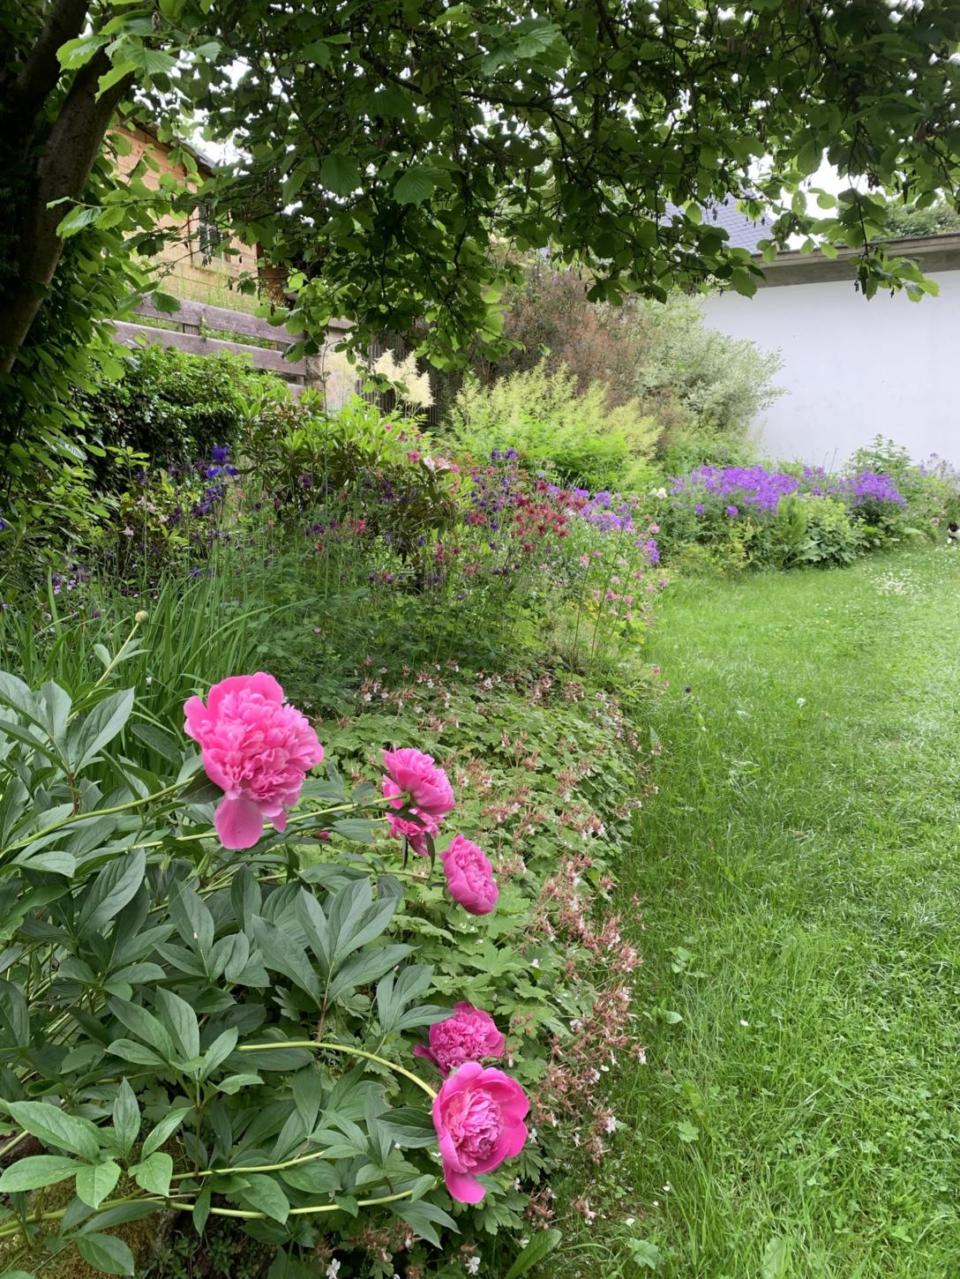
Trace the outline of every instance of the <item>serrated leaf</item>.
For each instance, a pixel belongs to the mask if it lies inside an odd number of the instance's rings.
[[[437,184],[433,171],[423,166],[413,165],[402,174],[395,184],[393,192],[394,198],[399,204],[411,204],[418,205],[430,198],[436,188]]]
[[[108,42],[108,38],[102,35],[87,35],[65,42],[57,51],[57,58],[64,71],[76,70],[90,60],[96,52]]]
[[[340,196],[346,196],[359,187],[361,182],[360,172],[355,160],[341,153],[334,152],[325,157],[320,167],[320,181],[327,189]]]

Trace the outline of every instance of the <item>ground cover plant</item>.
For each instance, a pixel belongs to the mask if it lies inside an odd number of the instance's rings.
[[[59,1275],[80,1262],[106,1273],[132,1273],[143,1248],[144,1213],[179,1211],[178,1247],[222,1216],[249,1231],[273,1277],[327,1272],[356,1276],[522,1272],[556,1243],[549,1179],[572,1137],[599,1148],[609,1119],[592,1085],[595,1057],[635,1046],[627,978],[639,959],[608,909],[618,853],[643,790],[644,751],[616,699],[575,672],[602,673],[643,638],[660,580],[654,541],[622,515],[609,494],[592,495],[539,480],[509,455],[459,463],[431,453],[413,423],[358,402],[334,420],[278,403],[237,446],[216,445],[197,463],[140,468],[119,500],[124,526],[88,546],[89,559],[15,593],[0,619],[4,651],[19,667],[1,680],[7,916],[2,1004],[12,1036],[0,1082],[8,1125],[0,1190],[10,1204],[0,1225],[6,1265]],[[325,714],[318,739],[296,706]],[[461,826],[440,831],[455,793]],[[431,1147],[448,1149],[446,1191]],[[501,1181],[488,1179],[504,1156],[518,1159]],[[522,1141],[528,1104],[534,1136]],[[445,762],[446,778],[420,749]]]
[[[563,1193],[572,1228],[550,1266],[557,1277],[581,1275],[801,1279],[924,1279],[958,1270],[957,1209],[952,1192],[958,1136],[956,1026],[952,1012],[960,926],[956,855],[957,763],[943,745],[956,735],[958,668],[954,653],[960,561],[943,543],[861,561],[846,569],[678,582],[664,600],[648,654],[661,667],[662,694],[647,710],[663,749],[652,776],[659,792],[647,804],[618,888],[628,938],[641,948],[646,1065],[622,1061],[608,1104],[626,1136],[599,1164],[576,1169]]]
[[[891,441],[878,439],[871,448],[859,450],[841,473],[829,474],[822,468],[796,464],[699,465],[672,480],[659,496],[660,545],[665,553],[719,568],[762,567],[784,568],[849,563],[866,551],[883,549],[912,538],[941,538],[955,512],[960,485],[953,469],[941,462],[917,464]]]

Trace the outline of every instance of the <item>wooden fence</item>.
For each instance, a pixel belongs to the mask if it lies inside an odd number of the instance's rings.
[[[125,346],[134,347],[143,343],[158,344],[196,355],[240,354],[248,358],[254,367],[274,373],[288,382],[295,397],[308,385],[323,386],[330,378],[324,374],[322,358],[290,360],[283,355],[283,348],[290,344],[290,337],[285,331],[256,316],[198,302],[182,300],[179,309],[172,313],[161,311],[146,302],[137,307],[137,313],[146,323],[114,322],[116,340]],[[328,328],[327,347],[331,347],[342,338],[350,326],[347,321],[333,320]],[[336,394],[328,384],[328,401],[340,400],[354,389],[337,386]],[[160,327],[149,322],[158,319],[177,328]]]

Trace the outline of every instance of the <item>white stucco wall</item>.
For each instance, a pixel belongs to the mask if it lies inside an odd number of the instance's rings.
[[[893,438],[921,461],[933,453],[960,465],[960,269],[929,274],[939,284],[940,294],[912,304],[904,294],[878,296],[866,302],[849,281],[837,281],[764,287],[751,299],[733,293],[710,295],[706,305],[706,324],[731,336],[751,339],[763,348],[779,350],[785,363],[774,381],[786,391],[753,424],[763,453],[771,458],[796,459],[829,467],[846,459],[852,450],[880,434]]]

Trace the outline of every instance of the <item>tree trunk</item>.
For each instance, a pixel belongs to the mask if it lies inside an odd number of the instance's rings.
[[[21,213],[16,278],[6,292],[0,312],[0,372],[9,373],[46,295],[62,253],[63,241],[57,234],[57,226],[69,210],[69,205],[59,204],[50,207],[52,201],[80,199],[117,106],[129,89],[134,77],[125,78],[97,99],[98,79],[111,69],[108,57],[101,50],[78,73],[36,163],[33,185]]]

